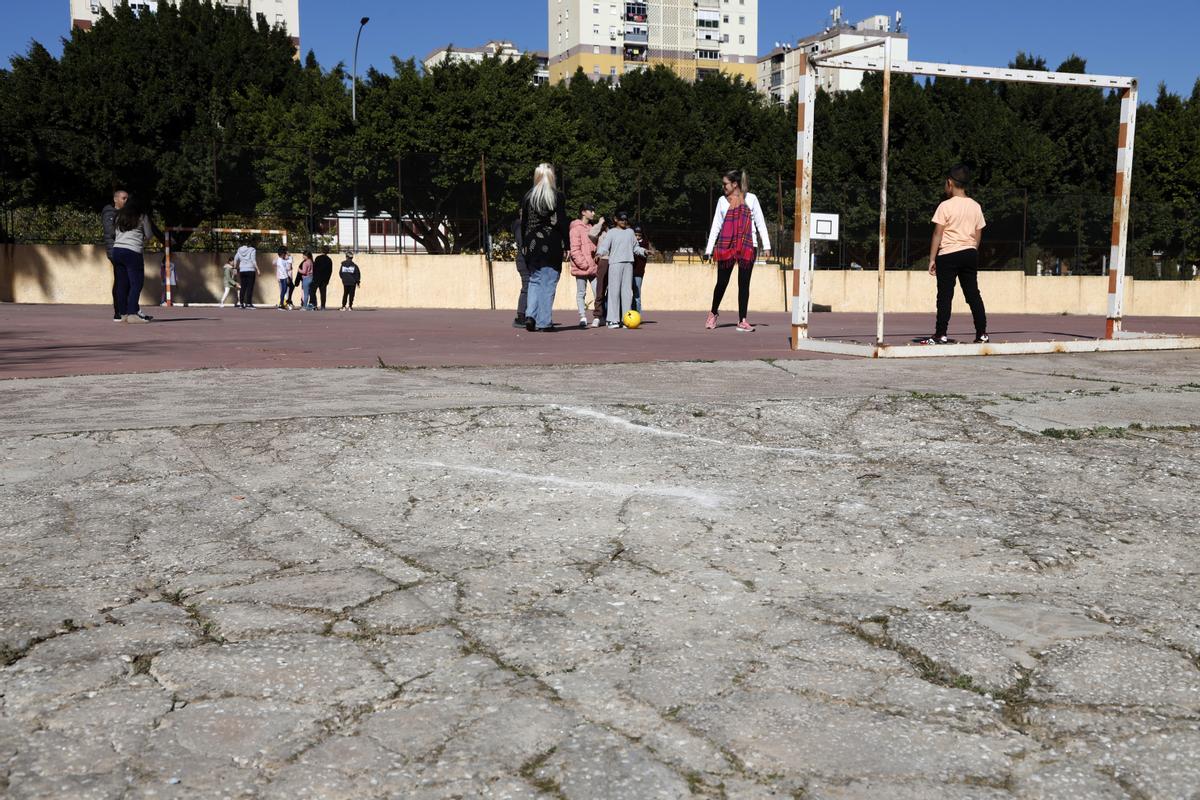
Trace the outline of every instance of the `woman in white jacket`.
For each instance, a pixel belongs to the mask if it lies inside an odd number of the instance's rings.
[[[717,279],[710,311],[705,324],[706,329],[714,329],[717,324],[720,304],[734,268],[738,266],[738,303],[739,321],[735,329],[741,332],[754,332],[747,319],[751,272],[759,250],[766,256],[770,255],[771,246],[765,218],[758,198],[748,191],[748,180],[745,171],[732,170],[722,175],[723,195],[717,204],[705,252],[706,258],[715,258],[717,265]]]

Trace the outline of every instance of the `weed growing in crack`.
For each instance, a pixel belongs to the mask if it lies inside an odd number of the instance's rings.
[[[911,391],[909,395],[911,399],[922,400],[947,399],[963,400],[967,399],[965,395],[950,393],[922,392],[917,391]]]
[[[958,613],[966,613],[971,609],[971,605],[962,604],[952,600],[948,600],[937,605],[936,608],[947,611]]]
[[[1128,434],[1128,429],[1120,427],[1099,426],[1094,428],[1072,429],[1066,429],[1048,428],[1041,431],[1042,435],[1048,438],[1063,440],[1080,440],[1092,438],[1102,439],[1107,438],[1125,438]]]
[[[136,675],[149,674],[156,653],[140,654],[134,657],[132,663],[131,674]]]
[[[565,800],[566,796],[560,784],[548,776],[538,776],[538,772],[556,751],[558,747],[552,747],[546,751],[535,756],[522,764],[518,771],[518,775],[536,789],[557,798]]]

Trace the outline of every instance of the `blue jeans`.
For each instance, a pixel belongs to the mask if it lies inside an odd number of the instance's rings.
[[[644,276],[635,276],[633,278],[633,293],[632,308],[640,313],[642,312],[641,289]]]
[[[314,305],[312,291],[312,284],[313,280],[312,276],[302,276],[302,290],[303,294],[302,303],[305,307]]]
[[[532,317],[537,328],[549,328],[552,323],[552,308],[561,271],[561,266],[546,266],[530,269],[530,274],[526,312],[526,317]]]
[[[280,294],[279,305],[284,306],[287,299],[290,281],[287,279],[277,279],[280,287]]]
[[[140,312],[139,299],[144,283],[145,275],[144,257],[142,253],[133,251],[123,248],[113,248],[113,262],[118,267],[116,276],[118,301],[123,298],[123,305],[118,311],[123,315],[136,315]]]

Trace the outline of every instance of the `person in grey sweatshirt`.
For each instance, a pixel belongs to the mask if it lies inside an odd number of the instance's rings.
[[[636,235],[630,227],[627,212],[621,211],[616,214],[616,228],[612,229],[602,238],[597,253],[597,258],[608,258],[607,325],[609,329],[621,328],[623,313],[632,309],[633,285],[633,272],[635,256],[646,256],[646,250],[638,244]]]
[[[119,312],[125,323],[146,323],[153,319],[140,311],[139,300],[144,281],[144,247],[152,237],[165,242],[165,237],[150,220],[134,197],[130,196],[117,214],[114,226],[115,234],[112,252],[115,265],[119,268],[117,275]]]

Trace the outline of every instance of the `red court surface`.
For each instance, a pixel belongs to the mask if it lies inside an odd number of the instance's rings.
[[[112,323],[110,307],[2,304],[0,308],[0,379],[215,368],[340,367],[391,365],[409,367],[586,364],[667,361],[826,358],[830,356],[789,351],[790,316],[782,313],[753,315],[756,333],[736,333],[732,314],[714,331],[704,330],[704,312],[648,312],[640,330],[620,330],[563,328],[550,333],[531,333],[511,327],[511,311],[418,310],[282,311],[266,308],[249,310],[185,307],[145,309],[157,319],[147,326]],[[1060,340],[1101,336],[1105,320],[1093,317],[992,315],[989,322],[993,341]],[[874,314],[820,313],[813,316],[812,334],[819,337],[871,341],[875,327]],[[887,316],[888,342],[900,344],[931,332],[933,315],[897,314]],[[1200,318],[1136,318],[1127,320],[1125,329],[1200,335]],[[950,334],[968,342],[971,338],[970,315],[955,315]],[[557,323],[572,323],[575,315],[565,311],[555,316]]]

